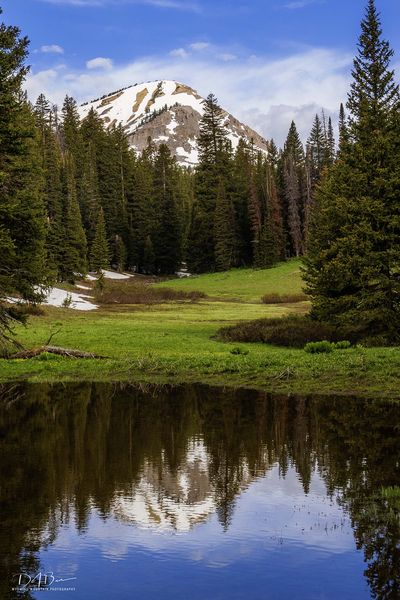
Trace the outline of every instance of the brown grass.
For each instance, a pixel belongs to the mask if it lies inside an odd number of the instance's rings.
[[[324,341],[335,342],[348,339],[353,343],[359,342],[359,335],[355,332],[351,332],[337,329],[327,324],[318,322],[313,320],[308,316],[289,315],[284,317],[268,319],[261,319],[239,323],[233,326],[225,327],[219,330],[217,334],[217,339],[227,342],[240,342],[265,343],[280,346],[303,348],[307,343]]]
[[[301,293],[297,294],[282,294],[271,293],[263,295],[261,299],[262,303],[267,304],[283,304],[303,302],[308,300],[308,298],[305,294]]]
[[[158,304],[176,301],[190,301],[194,302],[208,297],[203,292],[195,291],[184,291],[172,289],[167,287],[159,288],[147,283],[134,281],[130,282],[125,281],[122,283],[118,281],[107,281],[103,290],[97,290],[95,293],[95,302],[102,304]]]

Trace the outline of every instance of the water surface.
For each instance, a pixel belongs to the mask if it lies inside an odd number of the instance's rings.
[[[400,484],[399,451],[400,405],[391,402],[332,398],[272,396],[260,392],[226,390],[195,386],[168,388],[80,384],[55,386],[22,384],[0,387],[0,553],[1,559],[0,598],[42,598],[46,592],[75,600],[123,599],[158,600],[344,600],[400,598],[400,501],[386,496],[381,490]]]

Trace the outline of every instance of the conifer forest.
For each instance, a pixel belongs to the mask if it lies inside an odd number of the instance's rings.
[[[44,591],[75,600],[400,600],[400,137],[400,0],[0,0],[0,600],[37,600]]]
[[[6,307],[7,298],[15,297],[32,304],[41,301],[45,289],[58,284],[73,284],[91,272],[99,274],[105,269],[156,277],[172,276],[183,268],[193,275],[224,272],[237,268],[267,269],[288,260],[302,259],[303,288],[311,303],[310,319],[339,328],[347,338],[365,340],[372,345],[397,345],[400,334],[400,120],[400,94],[393,63],[393,50],[385,39],[375,1],[369,0],[362,21],[349,94],[340,106],[338,131],[322,109],[309,125],[309,136],[303,144],[294,121],[290,123],[283,149],[270,140],[267,151],[260,150],[252,141],[242,137],[234,150],[226,128],[226,115],[212,92],[204,101],[197,144],[198,163],[195,167],[181,166],[166,143],[156,143],[149,137],[145,149],[139,153],[130,147],[122,124],[107,124],[92,107],[83,119],[76,100],[67,94],[61,107],[55,105],[41,93],[37,99],[28,98],[23,85],[29,70],[29,41],[16,26],[0,24],[0,246],[2,259],[0,281],[2,334],[6,337],[19,309]],[[145,117],[146,123],[163,113],[166,108]]]

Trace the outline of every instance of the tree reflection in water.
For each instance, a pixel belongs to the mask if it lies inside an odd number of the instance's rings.
[[[36,573],[40,568],[38,552],[56,540],[60,527],[74,516],[78,530],[85,533],[93,506],[106,519],[112,516],[126,523],[168,531],[187,532],[216,513],[223,529],[228,530],[234,517],[235,502],[243,491],[277,464],[282,478],[292,466],[297,472],[305,493],[309,490],[312,474],[317,472],[326,483],[328,494],[337,500],[351,519],[357,546],[363,550],[367,564],[365,574],[373,597],[385,599],[400,598],[400,519],[399,502],[383,496],[382,488],[400,485],[399,444],[400,409],[397,403],[344,398],[306,398],[275,396],[243,390],[226,390],[195,386],[168,388],[75,384],[50,386],[22,384],[2,387],[0,394],[1,559],[0,598],[17,598],[9,584],[19,572]],[[30,597],[28,592],[17,597]]]

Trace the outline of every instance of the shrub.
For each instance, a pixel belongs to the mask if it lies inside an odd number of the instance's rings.
[[[249,351],[240,347],[235,347],[231,349],[230,352],[233,355],[248,355],[249,353]]]
[[[261,319],[247,322],[243,322],[233,326],[222,328],[219,332],[218,336],[222,341],[237,342],[261,342],[270,344],[303,348],[305,344],[311,341],[319,341],[323,339],[329,339],[332,334],[331,329],[308,318],[295,316],[288,316],[288,317],[269,319]]]
[[[343,350],[348,349],[351,347],[351,343],[349,341],[345,340],[346,341],[340,341],[335,343],[334,345],[335,349],[339,350]]]
[[[103,290],[95,289],[95,301],[102,304],[157,304],[175,301],[196,301],[208,297],[203,292],[195,291],[182,291],[169,288],[156,288],[150,284],[136,281],[128,282],[126,281],[122,282],[118,281],[107,281]]]
[[[392,498],[399,499],[400,501],[400,487],[398,486],[390,486],[386,487],[382,487],[381,490],[381,494],[383,498]]]
[[[62,307],[65,308],[70,308],[70,307],[72,303],[72,298],[71,294],[67,294],[67,295],[64,299],[62,303]]]
[[[8,312],[11,316],[17,320],[22,320],[28,316],[42,316],[45,314],[45,310],[40,305],[26,302],[22,302],[19,304],[11,306],[13,307],[8,307]]]
[[[290,315],[285,317],[269,319],[262,319],[238,323],[237,325],[221,328],[217,335],[217,339],[228,342],[247,342],[266,343],[279,346],[285,346],[299,348],[303,348],[308,342],[318,342],[326,340],[330,342],[339,342],[344,339],[344,335],[349,338],[352,343],[357,342],[359,338],[355,333],[350,335],[346,332],[334,328],[333,326],[313,320],[308,316],[302,316]]]
[[[330,343],[329,341],[323,340],[323,341],[307,343],[304,348],[304,350],[308,353],[314,354],[319,353],[331,353],[335,347],[335,345]]]
[[[285,294],[283,295],[271,293],[270,294],[266,294],[261,298],[261,302],[265,304],[274,304],[293,303],[302,302],[308,300],[308,297],[304,294]]]

